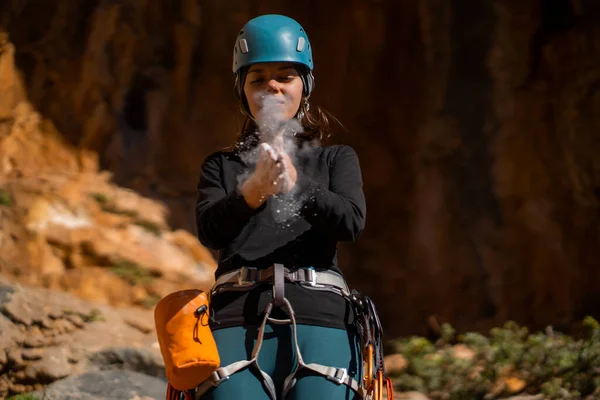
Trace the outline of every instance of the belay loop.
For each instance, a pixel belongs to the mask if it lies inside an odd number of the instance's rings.
[[[356,320],[356,324],[359,331],[362,343],[364,375],[363,378],[363,388],[365,392],[365,398],[371,400],[382,400],[385,386],[388,400],[394,400],[394,394],[392,380],[386,376],[383,353],[383,329],[380,321],[373,301],[367,296],[361,293],[356,290],[352,290],[350,294],[350,300],[353,306]]]

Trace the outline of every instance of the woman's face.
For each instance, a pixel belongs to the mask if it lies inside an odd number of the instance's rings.
[[[250,111],[253,117],[258,119],[262,116],[284,120],[288,120],[294,117],[299,109],[302,98],[303,90],[303,84],[299,74],[293,64],[282,62],[274,62],[272,63],[260,63],[252,65],[247,73],[244,85],[244,93],[246,97]]]

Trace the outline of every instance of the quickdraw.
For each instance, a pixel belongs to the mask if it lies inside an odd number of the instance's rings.
[[[364,371],[363,378],[363,389],[365,394],[364,398],[368,400],[383,400],[384,392],[384,387],[387,394],[387,400],[394,400],[394,393],[391,379],[386,375],[383,354],[383,330],[373,301],[367,296],[355,290],[351,290],[350,299],[354,307],[356,319],[356,324],[360,332]]]

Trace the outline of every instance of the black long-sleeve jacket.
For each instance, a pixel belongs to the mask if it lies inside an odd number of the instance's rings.
[[[298,176],[295,189],[288,195],[272,197],[256,210],[249,207],[239,192],[239,188],[244,179],[255,168],[234,152],[218,152],[209,156],[202,165],[196,210],[196,219],[199,239],[204,246],[220,251],[216,277],[226,272],[246,266],[264,268],[279,262],[289,267],[313,267],[317,269],[331,269],[341,273],[337,263],[336,242],[356,240],[365,227],[366,207],[358,158],[354,150],[345,144],[325,147],[317,146],[298,151],[293,160]],[[324,323],[325,318],[330,320],[336,313],[339,321],[339,314],[345,306],[339,299],[330,298],[332,305],[319,316],[307,302],[314,294],[303,292],[309,289],[294,287],[286,290],[300,321],[339,327],[342,323]],[[240,307],[226,307],[232,303],[246,301],[235,294],[227,300],[221,299],[223,308],[229,308],[228,312],[222,313],[226,319],[240,322],[240,318],[234,318]],[[221,308],[215,298],[212,310]],[[304,304],[306,313],[300,312]]]

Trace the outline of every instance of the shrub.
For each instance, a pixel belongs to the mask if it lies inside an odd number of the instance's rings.
[[[517,394],[542,394],[548,399],[565,399],[600,398],[600,323],[588,316],[584,321],[588,334],[586,338],[576,339],[548,328],[543,332],[530,334],[527,329],[509,321],[501,328],[493,328],[487,336],[475,333],[468,333],[454,337],[454,330],[449,326],[443,327],[441,340],[434,344],[424,338],[414,337],[397,340],[392,343],[396,351],[408,359],[408,368],[394,378],[395,390],[404,391],[416,390],[425,393],[433,400],[492,399],[513,396]],[[463,344],[473,351],[473,357],[456,357],[453,344]]]

